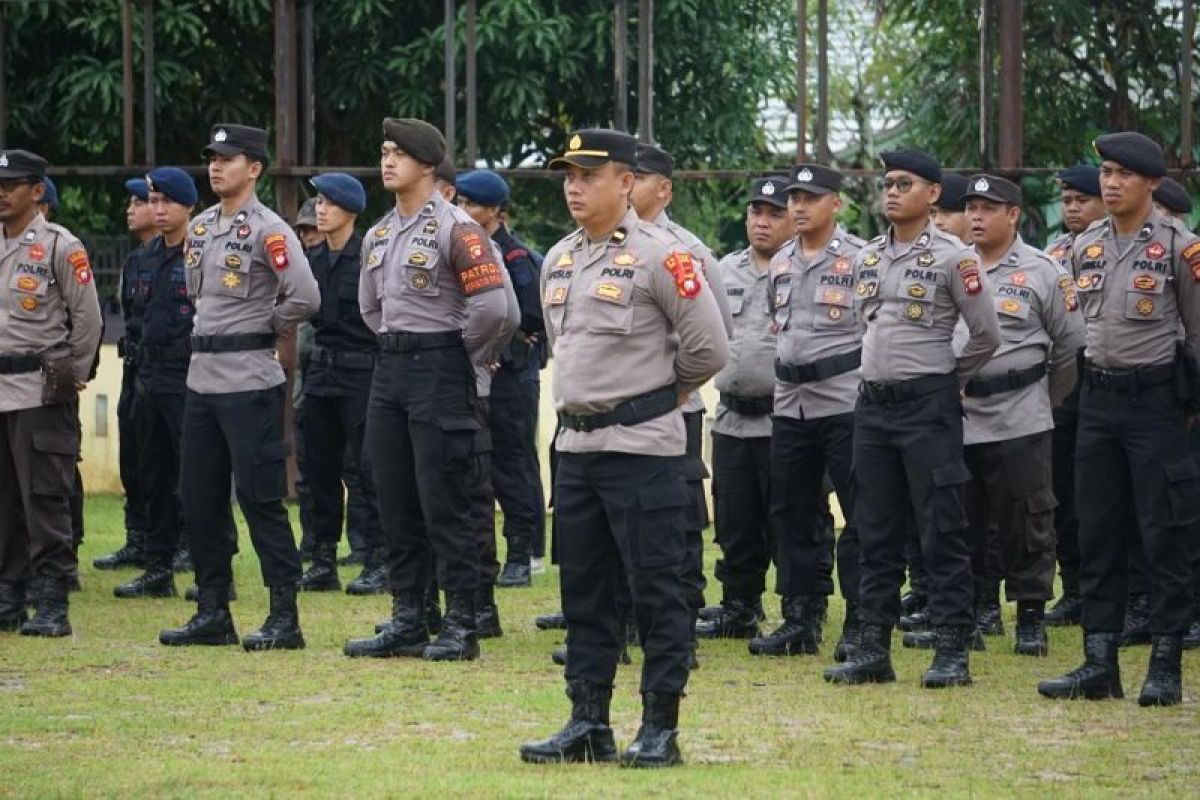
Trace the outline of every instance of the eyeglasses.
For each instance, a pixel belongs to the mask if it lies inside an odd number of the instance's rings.
[[[31,185],[33,181],[23,178],[6,178],[4,179],[0,179],[0,190],[1,190],[7,193],[14,191],[21,186],[26,185]]]
[[[890,178],[878,178],[876,184],[878,189],[885,192],[895,187],[899,193],[904,194],[911,190],[917,182],[925,183],[925,181],[908,177]]]

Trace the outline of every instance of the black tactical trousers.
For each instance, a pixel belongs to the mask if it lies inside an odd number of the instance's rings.
[[[498,558],[495,517],[497,494],[493,489],[493,476],[494,440],[487,425],[482,425],[475,438],[474,450],[469,467],[467,484],[470,495],[471,529],[475,532],[479,555],[479,588],[486,592],[493,586],[500,570]],[[489,417],[490,398],[479,398],[478,403],[480,419],[485,420]]]
[[[1191,565],[1194,525],[1200,517],[1200,464],[1189,449],[1183,410],[1170,383],[1120,390],[1094,385],[1085,376],[1080,399],[1076,471],[1084,630],[1117,633],[1123,628],[1129,581],[1129,549],[1131,537],[1138,537],[1146,560],[1151,602],[1151,629],[1154,634],[1178,634],[1187,628],[1191,620]]]
[[[1060,407],[1053,410],[1052,457],[1053,490],[1058,502],[1054,515],[1054,524],[1056,537],[1056,557],[1059,564],[1063,594],[1079,594],[1079,565],[1080,559],[1078,533],[1079,522],[1075,502],[1075,466],[1078,413],[1078,393],[1073,393]]]
[[[833,593],[834,540],[832,527],[827,526],[823,512],[827,511],[825,477],[827,473],[833,484],[846,522],[841,538],[837,542],[837,562],[842,593],[849,601],[857,601],[860,578],[857,528],[855,524],[852,473],[854,414],[848,414],[805,420],[777,416],[773,418],[771,453],[771,500],[770,525],[776,548],[777,582],[776,590],[782,597],[827,596]]]
[[[722,585],[723,597],[727,600],[740,600],[751,603],[758,601],[765,590],[765,577],[774,553],[774,545],[769,535],[768,512],[771,437],[740,438],[713,432],[712,437],[712,455],[713,471],[712,486],[716,539],[723,553],[716,563],[715,574]]]
[[[974,619],[969,526],[965,503],[966,485],[971,477],[963,461],[961,402],[957,377],[951,373],[934,382],[930,377],[920,396],[893,402],[877,402],[860,395],[855,414],[854,457],[855,514],[861,548],[860,614],[865,622],[890,626],[896,624],[900,613],[899,594],[904,578],[904,551],[912,513],[915,517],[924,564],[929,576],[929,615],[933,625],[970,625]]]
[[[684,412],[686,436],[686,455],[684,464],[685,476],[691,497],[684,518],[687,557],[685,561],[683,576],[686,588],[688,604],[696,613],[705,605],[704,592],[706,581],[703,570],[703,558],[704,550],[703,531],[710,523],[703,480],[710,476],[703,460],[703,412]]]
[[[181,447],[181,495],[189,545],[193,557],[197,585],[206,588],[227,586],[232,580],[232,558],[237,550],[236,540],[231,539],[230,473],[234,479],[238,503],[248,524],[251,541],[258,556],[265,586],[274,587],[294,584],[301,576],[301,560],[283,502],[287,490],[286,447],[283,438],[284,386],[267,389],[217,394],[203,394],[188,390],[185,402]]]
[[[363,393],[332,396],[305,394],[301,434],[304,441],[305,461],[305,478],[312,501],[310,513],[312,535],[315,542],[335,544],[341,539],[344,519],[347,515],[346,488],[342,480],[346,474],[353,473],[370,511],[374,509],[376,500],[373,482],[363,454],[363,440],[365,433],[369,393]],[[364,530],[373,546],[383,544],[377,514],[370,514]]]
[[[393,594],[424,592],[431,572],[431,556],[436,555],[437,582],[448,593],[474,593],[479,582],[478,534],[473,526],[471,480],[478,433],[481,427],[475,392],[475,377],[464,348],[460,345],[382,354],[375,369],[367,416],[367,452],[378,497],[381,527],[389,552],[389,579]]]
[[[135,405],[137,368],[135,363],[126,360],[123,368],[121,388],[117,407],[119,461],[119,475],[125,495],[124,516],[126,529],[144,531],[149,527],[147,497],[144,486],[145,470],[139,463],[139,450],[138,427],[135,418]]]
[[[686,557],[684,523],[688,504],[694,499],[684,477],[685,458],[609,453],[560,453],[555,487],[562,607],[568,625],[566,678],[612,687],[624,638],[624,622],[618,608],[622,579],[626,581],[644,654],[641,691],[681,694],[687,682],[692,618],[682,575]]]
[[[77,402],[0,413],[0,581],[20,582],[30,578],[68,578],[76,573],[76,558],[73,546],[70,496],[74,485],[76,460],[79,450]]]
[[[135,414],[139,449],[138,460],[144,475],[143,485],[147,495],[149,526],[146,531],[144,547],[150,566],[170,567],[182,530],[182,510],[180,494],[180,467],[181,439],[186,395],[152,393],[139,386],[135,402]]]
[[[965,446],[964,457],[972,478],[968,486],[967,497],[973,548],[972,565],[977,596],[989,596],[1003,579],[1008,601],[1047,601],[1053,596],[1054,542],[1053,515],[1056,503],[1052,487],[1050,430],[1009,440]]]
[[[537,449],[537,424],[540,387],[536,373],[503,366],[493,378],[490,397],[491,409],[489,416],[493,447],[491,461],[491,481],[503,515],[503,535],[507,543],[507,562],[528,563],[530,557],[544,553],[545,525],[545,505]]]

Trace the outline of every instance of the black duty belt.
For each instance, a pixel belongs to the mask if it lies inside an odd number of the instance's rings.
[[[801,365],[787,365],[775,360],[775,374],[778,379],[790,383],[799,384],[824,380],[854,370],[861,365],[861,348],[852,351]]]
[[[275,348],[276,334],[266,333],[191,336],[191,347],[193,352],[208,352],[212,353],[244,351]]]
[[[763,416],[773,413],[773,396],[751,397],[733,395],[720,392],[720,403],[730,410],[746,416]]]
[[[678,405],[678,395],[674,386],[669,386],[627,399],[608,412],[578,415],[560,411],[558,415],[559,423],[565,428],[580,432],[588,432],[615,425],[635,425],[660,417],[674,410]]]
[[[949,386],[957,384],[958,378],[954,373],[947,374],[929,375],[903,381],[882,383],[864,380],[860,385],[859,391],[861,396],[873,404],[888,405],[903,403],[944,389]]]
[[[401,332],[380,334],[378,338],[381,351],[385,353],[399,353],[456,346],[462,343],[462,332],[454,331],[448,332],[424,333],[409,333]]]
[[[314,345],[309,356],[309,363],[327,364],[334,367],[355,370],[373,369],[376,362],[376,353],[369,351],[360,351],[332,349],[321,345]]]
[[[979,398],[1021,389],[1037,383],[1047,374],[1047,365],[1043,362],[1021,369],[1009,369],[1006,374],[984,378],[974,378],[968,382],[964,390],[966,396]]]
[[[141,356],[146,359],[157,361],[180,361],[189,359],[192,352],[191,341],[189,337],[164,344],[142,344],[139,349]]]
[[[42,366],[42,357],[34,354],[20,353],[22,354],[0,354],[0,374],[18,374],[39,371]]]
[[[1172,382],[1175,376],[1175,363],[1129,369],[1109,369],[1098,367],[1089,362],[1084,362],[1084,378],[1090,387],[1111,391],[1134,391],[1141,387],[1149,387]]]

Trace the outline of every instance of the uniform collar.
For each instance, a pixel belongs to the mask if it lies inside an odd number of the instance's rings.
[[[897,258],[903,257],[908,254],[920,250],[927,250],[931,248],[937,230],[930,219],[923,231],[910,243],[902,245],[905,249],[897,253]],[[889,227],[885,241],[885,246],[895,243],[897,247],[902,246],[894,241],[894,227]]]

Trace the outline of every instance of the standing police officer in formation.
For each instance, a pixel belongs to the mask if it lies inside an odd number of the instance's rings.
[[[1200,466],[1188,448],[1186,425],[1199,397],[1196,359],[1200,351],[1200,241],[1175,219],[1153,209],[1152,195],[1167,167],[1160,145],[1139,133],[1124,132],[1098,137],[1094,146],[1102,159],[1100,185],[1109,217],[1076,237],[1071,253],[1087,336],[1080,397],[1076,481],[1078,500],[1085,663],[1074,671],[1039,684],[1038,692],[1050,698],[1123,697],[1117,654],[1127,603],[1128,535],[1138,532],[1150,576],[1151,655],[1148,673],[1139,698],[1139,705],[1172,705],[1182,701],[1181,640],[1192,619],[1191,550],[1195,524],[1200,517]]]
[[[145,572],[113,590],[118,598],[176,596],[172,562],[180,540],[182,516],[179,494],[180,442],[193,321],[195,307],[188,295],[183,251],[189,219],[199,199],[195,183],[187,173],[177,167],[159,167],[146,176],[150,205],[159,234],[143,246],[124,292],[129,296],[132,315],[140,320],[140,331],[135,344],[127,336],[126,347],[137,355],[133,402],[137,433],[134,445],[148,512],[143,544]]]
[[[244,637],[245,650],[298,649],[304,646],[296,602],[296,583],[302,574],[300,557],[282,500],[286,494],[286,449],[283,439],[284,372],[274,352],[275,337],[317,312],[321,298],[300,243],[289,225],[260,202],[254,192],[268,160],[266,131],[234,124],[216,124],[206,148],[210,184],[221,202],[193,218],[184,251],[188,294],[196,308],[181,443],[182,500],[198,587],[198,612],[182,627],[161,632],[160,641],[166,645],[233,644],[238,640],[228,606],[236,541],[230,539],[230,471],[270,595],[270,612],[261,629]]]
[[[1162,213],[1176,216],[1185,226],[1193,210],[1193,206],[1191,198],[1187,192],[1179,183],[1168,177],[1163,176],[1159,186],[1153,193],[1153,198],[1157,209]]]
[[[432,660],[464,660],[477,658],[476,614],[480,559],[472,523],[470,475],[483,422],[477,396],[475,367],[486,366],[506,325],[508,307],[503,270],[486,234],[466,213],[446,201],[434,188],[434,170],[445,158],[445,141],[438,130],[422,120],[385,118],[380,168],[384,187],[395,194],[396,207],[369,229],[364,245],[359,300],[364,322],[379,335],[381,355],[373,379],[367,424],[368,457],[377,489],[381,522],[389,550],[389,583],[393,598],[392,620],[373,638],[347,641],[346,655],[423,657]],[[424,602],[434,556],[438,582],[446,593],[447,611],[437,642],[430,644]]]
[[[311,182],[316,191],[316,226],[324,239],[306,253],[321,294],[321,309],[311,320],[316,335],[305,365],[302,427],[305,455],[305,478],[312,496],[311,523],[313,537],[312,564],[298,584],[302,591],[340,590],[336,554],[347,513],[345,475],[351,475],[352,494],[359,494],[365,512],[360,522],[369,544],[362,573],[345,591],[356,596],[386,592],[386,554],[376,508],[376,497],[363,452],[367,405],[378,348],[375,334],[363,323],[358,302],[363,237],[354,230],[355,219],[366,208],[366,193],[360,182],[349,174],[333,172],[314,177]]]
[[[617,604],[625,580],[645,655],[642,677],[643,719],[636,739],[619,757],[626,766],[668,766],[680,762],[677,735],[679,701],[688,679],[693,616],[682,571],[688,559],[685,530],[695,496],[688,487],[685,460],[687,435],[678,406],[726,363],[728,344],[715,294],[695,256],[663,228],[642,221],[630,204],[638,155],[634,138],[622,132],[596,129],[574,132],[567,152],[550,166],[567,170],[563,189],[571,215],[582,227],[549,250],[541,284],[547,327],[558,361],[552,392],[562,428],[556,441],[560,457],[555,493],[563,612],[568,623],[566,680],[573,707],[570,721],[550,738],[521,746],[521,758],[534,762],[617,760],[608,709],[624,632]]]
[[[520,306],[520,332],[501,350],[500,364],[491,382],[489,422],[493,448],[491,478],[504,518],[503,534],[507,543],[507,558],[496,582],[500,586],[529,586],[531,581],[530,557],[543,548],[545,508],[537,449],[537,420],[540,386],[539,372],[545,362],[544,329],[538,283],[542,257],[510,233],[502,218],[511,191],[505,179],[491,170],[474,170],[456,178],[458,204],[487,232],[500,250]]]
[[[967,177],[954,173],[943,173],[941,184],[941,192],[931,211],[931,219],[938,230],[955,236],[965,243],[970,244],[971,238],[966,216],[966,202],[965,195],[968,189]]]
[[[825,476],[830,475],[846,522],[838,548],[839,582],[847,602],[843,639],[835,657],[844,660],[846,645],[856,640],[858,605],[858,546],[851,476],[853,412],[861,360],[861,331],[855,316],[853,260],[864,243],[840,227],[834,218],[841,205],[842,174],[819,164],[799,164],[792,169],[788,203],[799,235],[772,259],[769,298],[779,339],[775,362],[775,396],[771,451],[771,504],[769,524],[776,547],[777,591],[781,598],[783,624],[770,634],[750,641],[749,652],[758,655],[817,654],[829,596],[833,590],[834,544],[832,530],[823,524],[822,504],[826,495]]]
[[[722,587],[722,603],[715,617],[697,622],[696,631],[700,638],[750,638],[758,635],[766,573],[774,553],[768,526],[771,429],[775,377],[772,368],[776,342],[768,301],[768,266],[773,255],[793,236],[795,226],[788,210],[787,179],[773,177],[753,181],[745,219],[749,247],[726,256],[719,265],[733,322],[728,362],[714,381],[720,397],[712,427],[713,501],[716,539],[722,551],[714,572]]]
[[[149,202],[147,183],[143,177],[127,179],[124,185],[129,196],[126,212],[127,229],[138,241],[123,263],[120,275],[119,295],[125,326],[125,334],[118,342],[118,355],[123,359],[122,382],[117,408],[118,432],[119,472],[125,499],[124,511],[126,543],[118,551],[93,559],[93,567],[103,570],[144,565],[143,541],[149,525],[147,504],[148,500],[142,486],[145,475],[138,461],[137,433],[133,413],[137,367],[137,350],[142,324],[141,310],[136,295],[144,246],[156,236],[153,210]]]
[[[0,150],[0,222],[3,226],[0,254],[0,631],[20,630],[23,635],[62,637],[72,633],[68,611],[70,582],[77,569],[69,501],[75,480],[75,463],[80,447],[77,391],[88,381],[101,331],[100,309],[88,256],[79,240],[62,226],[47,222],[36,205],[44,197],[45,159],[26,150]],[[26,605],[35,606],[34,618],[27,617]]]
[[[961,387],[985,363],[1000,343],[999,324],[976,254],[955,237],[937,231],[928,216],[940,190],[941,170],[935,158],[918,150],[883,153],[885,214],[892,225],[887,234],[870,242],[857,254],[857,313],[865,328],[862,352],[862,378],[854,428],[854,505],[861,546],[860,641],[846,664],[825,670],[825,679],[837,683],[883,682],[896,680],[890,658],[890,633],[899,616],[899,597],[910,512],[916,516],[924,562],[930,576],[929,616],[938,639],[933,663],[922,677],[922,686],[939,687],[970,683],[967,647],[973,627],[969,532],[964,495],[970,475],[963,461]],[[961,315],[970,335],[958,354],[952,347],[953,330]]]

